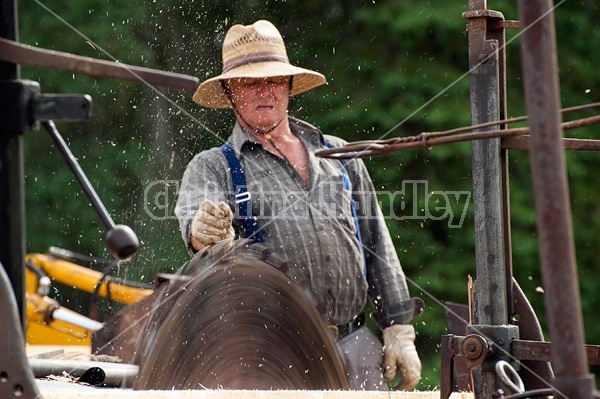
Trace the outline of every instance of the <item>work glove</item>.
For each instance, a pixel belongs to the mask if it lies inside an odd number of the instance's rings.
[[[223,201],[217,203],[209,199],[205,199],[201,204],[192,221],[191,228],[191,234],[194,239],[204,247],[208,247],[213,245],[220,241],[226,240],[230,242],[228,246],[232,245],[235,234],[232,226],[233,214],[230,207]],[[200,248],[194,248],[199,250]]]
[[[415,387],[421,379],[421,363],[414,344],[415,336],[415,332],[414,327],[410,324],[401,324],[388,327],[383,330],[384,352],[384,376],[388,382],[394,381],[399,370],[402,376],[398,386],[394,389],[401,390],[409,390]]]

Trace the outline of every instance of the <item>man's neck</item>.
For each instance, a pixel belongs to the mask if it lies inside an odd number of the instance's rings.
[[[262,144],[268,146],[270,140],[277,142],[282,142],[294,139],[294,136],[291,130],[288,118],[286,117],[270,132],[268,128],[260,131],[252,127],[247,125],[243,120],[238,119],[238,123],[246,130],[252,135]]]

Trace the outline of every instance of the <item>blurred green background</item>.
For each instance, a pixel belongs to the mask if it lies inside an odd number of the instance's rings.
[[[196,76],[201,80],[221,72],[220,48],[225,32],[234,23],[249,24],[259,19],[270,19],[283,33],[292,63],[324,73],[329,83],[292,101],[291,113],[349,141],[396,137],[449,129],[470,124],[466,20],[460,17],[467,7],[467,0],[428,1],[418,0],[337,1],[295,0],[282,1],[180,0],[73,0],[20,1],[20,41],[34,46]],[[179,181],[186,165],[198,151],[220,144],[229,135],[233,122],[232,112],[201,109],[191,101],[191,92],[128,83],[22,66],[21,78],[39,81],[44,93],[84,93],[93,96],[93,117],[89,122],[57,125],[116,222],[130,225],[141,239],[141,249],[132,262],[118,271],[121,278],[150,283],[158,272],[174,272],[188,260],[173,212]],[[412,150],[366,160],[377,190],[399,194],[391,205],[388,196],[382,195],[383,206],[404,217],[387,220],[413,296],[424,297],[427,312],[414,321],[418,335],[417,346],[423,361],[423,377],[419,390],[439,388],[439,336],[448,332],[442,301],[467,303],[467,275],[475,276],[472,202],[461,225],[424,216],[440,204],[426,200],[426,191],[472,191],[469,142],[426,150]],[[104,229],[48,136],[42,131],[25,135],[27,252],[44,252],[53,245],[91,256],[109,257],[103,243]],[[555,10],[562,106],[571,106],[600,101],[600,29],[600,12],[596,0],[562,1]],[[567,158],[586,338],[588,343],[600,343],[600,324],[594,319],[600,298],[595,290],[600,266],[596,263],[600,233],[597,172],[600,159],[595,153],[568,153]],[[510,155],[513,262],[515,276],[544,323],[544,307],[528,153],[514,150]],[[507,85],[509,117],[524,114],[518,30],[507,30]],[[502,12],[506,19],[518,19],[516,0],[489,1],[488,8]],[[86,300],[58,290],[53,295],[83,312]],[[567,137],[596,138],[600,127],[594,126],[567,132]],[[414,195],[404,182],[425,181],[428,187]],[[454,217],[461,213],[464,203],[453,203]],[[588,116],[592,113],[580,112],[565,119]]]

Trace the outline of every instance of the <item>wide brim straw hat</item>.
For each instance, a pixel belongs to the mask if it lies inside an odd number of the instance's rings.
[[[230,108],[231,104],[222,86],[221,81],[236,78],[263,78],[277,76],[293,76],[290,94],[292,96],[305,92],[326,83],[325,77],[317,72],[295,66],[290,63],[282,36],[273,24],[264,20],[260,20],[249,26],[239,25],[234,25],[228,31],[223,43],[222,55],[223,63],[222,73],[201,83],[193,96],[193,100],[200,105],[209,108]]]

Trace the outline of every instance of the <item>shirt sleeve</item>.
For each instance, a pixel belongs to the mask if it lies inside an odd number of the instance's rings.
[[[377,199],[374,186],[364,163],[360,158],[348,162],[350,168],[353,172],[353,195],[357,202],[357,211],[365,255],[369,295],[374,307],[374,318],[381,328],[385,328],[393,324],[408,324],[413,316],[413,303],[410,298],[405,275],[400,264],[393,242]]]
[[[183,240],[187,247],[190,254],[193,254],[190,243],[191,233],[191,224],[194,217],[202,202],[208,198],[216,202],[225,201],[229,203],[230,199],[226,193],[230,192],[227,188],[227,169],[224,163],[224,157],[220,154],[220,150],[217,148],[202,152],[194,157],[187,167],[183,175],[179,189],[178,198],[175,208],[175,213],[178,219]]]

